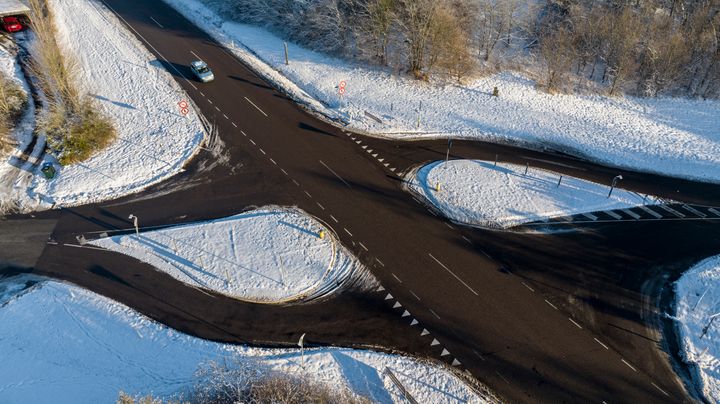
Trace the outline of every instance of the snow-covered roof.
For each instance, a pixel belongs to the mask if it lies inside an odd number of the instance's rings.
[[[0,17],[5,16],[16,15],[20,15],[22,14],[27,15],[30,13],[30,9],[26,3],[22,1],[18,0],[0,0]]]

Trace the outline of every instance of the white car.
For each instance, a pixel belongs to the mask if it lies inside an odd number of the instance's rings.
[[[212,72],[205,62],[201,61],[202,60],[199,60],[191,62],[191,69],[197,78],[201,81],[206,83],[214,80],[214,76]]]

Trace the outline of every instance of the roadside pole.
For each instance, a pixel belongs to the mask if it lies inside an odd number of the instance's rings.
[[[135,229],[136,235],[137,236],[139,237],[139,232],[138,219],[135,215],[131,214],[128,217],[128,219],[132,219],[133,220],[133,224]]]

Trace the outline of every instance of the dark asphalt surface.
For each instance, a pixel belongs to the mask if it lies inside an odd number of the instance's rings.
[[[398,142],[354,136],[363,142],[359,146],[347,133],[314,118],[255,75],[220,46],[161,1],[106,0],[175,77],[206,116],[218,126],[227,161],[217,165],[218,155],[203,151],[182,174],[140,193],[110,202],[38,214],[36,219],[17,217],[0,223],[3,234],[16,234],[21,219],[38,229],[34,240],[54,225],[50,243],[34,265],[28,264],[34,250],[29,246],[20,266],[32,266],[35,273],[71,281],[126,304],[178,330],[209,339],[269,345],[291,345],[303,331],[311,343],[361,347],[376,346],[451,361],[457,358],[465,369],[510,402],[680,402],[692,400],[674,374],[658,330],[658,293],[695,261],[720,252],[720,226],[714,221],[647,221],[560,226],[567,231],[545,233],[488,231],[453,225],[436,216],[401,189],[401,180],[396,174],[420,163],[444,158],[446,141]],[[137,215],[143,228],[221,217],[266,204],[295,205],[325,221],[388,290],[377,294],[351,290],[329,300],[288,307],[254,305],[204,293],[184,285],[138,261],[114,253],[62,245],[77,244],[76,235],[91,237],[108,230],[129,230],[128,213]],[[541,153],[511,147],[464,141],[454,143],[452,157],[524,162],[605,183],[620,172],[626,178],[621,185],[635,190],[707,205],[720,205],[720,187],[607,168],[556,153]],[[194,59],[191,50],[211,65],[217,80],[208,84],[193,82],[187,64]],[[386,168],[362,148],[363,144],[385,157]],[[3,261],[13,259],[3,243]],[[404,309],[413,315],[401,319]],[[403,307],[391,308],[397,299]],[[423,327],[432,334],[420,336]],[[435,337],[441,345],[429,345]],[[388,291],[394,299],[383,300]],[[413,317],[421,324],[409,325]],[[443,348],[451,355],[439,356]]]

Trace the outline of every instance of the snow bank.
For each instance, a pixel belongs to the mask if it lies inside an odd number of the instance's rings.
[[[82,92],[87,92],[105,114],[112,118],[118,131],[118,138],[114,144],[88,161],[62,168],[57,178],[49,182],[40,176],[36,177],[29,194],[31,198],[47,207],[55,204],[63,206],[87,203],[108,199],[135,192],[180,172],[184,163],[193,156],[204,137],[204,130],[200,120],[193,110],[187,118],[180,116],[177,103],[187,97],[165,68],[121,25],[114,15],[93,1],[83,0],[57,0],[50,3],[55,14],[60,44],[78,63],[78,79]]]
[[[720,256],[715,256],[700,262],[685,273],[676,283],[676,318],[679,324],[684,360],[688,363],[697,367],[700,386],[708,402],[720,402],[720,317],[720,264]]]
[[[419,402],[445,403],[454,402],[480,402],[472,390],[446,369],[401,356],[359,350],[331,348],[305,350],[305,371],[300,368],[300,351],[287,349],[261,349],[210,342],[179,333],[153,321],[118,303],[78,287],[54,281],[45,281],[20,293],[17,287],[0,287],[0,329],[0,351],[4,355],[0,365],[0,403],[106,403],[115,401],[120,390],[133,395],[151,394],[168,399],[176,398],[195,381],[194,373],[200,364],[211,361],[247,364],[257,367],[258,371],[295,373],[335,387],[347,386],[356,393],[369,397],[375,402],[405,402],[384,371],[387,366]],[[18,278],[3,281],[0,285],[21,282]]]
[[[360,268],[360,264],[336,240],[326,227],[302,211],[286,209],[260,209],[217,220],[142,232],[139,237],[134,234],[94,240],[92,244],[129,255],[149,264],[183,282],[243,300],[270,303],[277,303],[318,297],[332,292]],[[321,239],[318,234],[322,231],[327,235]]]
[[[643,204],[643,198],[633,193],[616,188],[608,199],[609,187],[572,177],[564,176],[559,187],[560,174],[530,167],[526,176],[525,166],[503,163],[495,166],[493,162],[474,160],[452,160],[447,163],[440,161],[429,164],[407,174],[406,183],[410,190],[422,196],[453,221],[490,228],[507,228],[523,224],[557,217],[637,206]]]
[[[352,129],[395,138],[444,137],[471,138],[500,142],[518,143],[537,148],[548,146],[618,167],[720,183],[720,102],[666,98],[650,99],[563,95],[549,95],[537,90],[534,82],[516,74],[502,73],[476,80],[468,85],[429,85],[393,75],[386,71],[345,61],[289,44],[290,66],[284,64],[283,40],[262,28],[225,21],[198,0],[164,0],[230,48],[234,47],[240,57],[272,81],[318,112],[349,123]],[[347,81],[347,92],[342,101],[338,96],[337,87],[341,81]],[[382,119],[382,124],[365,115],[365,110]],[[499,87],[500,97],[490,96],[493,87]]]

